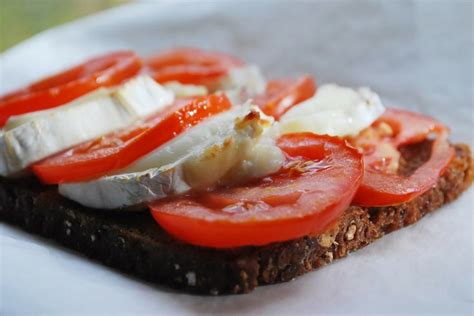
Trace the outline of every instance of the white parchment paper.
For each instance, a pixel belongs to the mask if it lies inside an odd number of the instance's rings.
[[[260,64],[267,77],[286,76],[308,73],[315,75],[319,83],[333,82],[353,86],[368,85],[380,94],[386,105],[408,108],[435,116],[452,128],[452,140],[473,144],[473,7],[470,1],[386,1],[217,1],[144,1],[118,8],[39,34],[0,55],[0,92],[5,92],[96,54],[117,49],[133,49],[144,55],[175,46],[196,46],[232,52],[251,62]],[[22,232],[8,225],[0,223],[0,313],[93,314],[115,313],[126,314],[148,313],[175,314],[207,313],[278,314],[461,314],[473,315],[473,192],[472,188],[458,200],[410,227],[394,233],[355,253],[318,271],[299,278],[293,282],[260,288],[248,295],[220,297],[203,297],[177,293],[165,288],[147,284],[116,272],[47,241]]]

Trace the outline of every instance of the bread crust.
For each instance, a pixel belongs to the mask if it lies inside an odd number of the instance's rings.
[[[455,199],[472,184],[473,176],[473,159],[468,145],[454,145],[457,154],[443,175],[432,189],[412,201],[397,206],[365,208],[350,205],[342,217],[322,234],[260,247],[244,247],[233,249],[219,250],[194,246],[177,241],[167,234],[154,222],[149,213],[120,213],[109,211],[99,211],[83,207],[60,196],[55,187],[44,187],[33,179],[18,181],[0,178],[0,220],[17,225],[28,231],[50,238],[68,247],[76,250],[107,265],[148,281],[193,293],[213,295],[246,293],[261,285],[284,282],[330,263],[336,259],[342,258],[393,231],[414,223],[430,212]],[[424,142],[403,149],[400,173],[408,174],[429,157],[429,142]]]

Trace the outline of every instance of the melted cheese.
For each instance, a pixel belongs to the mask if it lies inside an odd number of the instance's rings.
[[[240,183],[278,171],[284,160],[283,154],[275,144],[274,139],[273,119],[264,115],[257,107],[246,105],[211,118],[200,124],[154,151],[118,173],[87,182],[64,184],[60,185],[60,194],[89,207],[111,209],[130,206],[186,192],[192,188],[203,190],[222,184],[233,183]]]
[[[361,88],[356,91],[352,89],[331,84],[321,86],[313,97],[303,102],[296,105],[283,115],[280,120],[282,133],[303,132],[312,132],[318,134],[326,134],[334,136],[354,136],[364,129],[371,125],[385,110],[378,95],[367,88]]]

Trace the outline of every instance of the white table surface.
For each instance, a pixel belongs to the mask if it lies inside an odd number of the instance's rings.
[[[144,54],[175,46],[196,46],[232,52],[245,59],[260,65],[267,77],[286,76],[308,73],[315,75],[319,83],[335,82],[351,86],[368,85],[380,94],[386,105],[409,108],[435,116],[452,128],[452,139],[473,144],[473,10],[472,3],[468,1],[421,1],[266,1],[219,1],[144,1],[110,10],[39,34],[0,55],[0,89],[2,93],[96,54],[117,49],[132,49]],[[292,282],[260,288],[248,295],[217,297],[192,296],[145,283],[112,270],[41,238],[30,235],[0,222],[0,314],[137,314],[141,313],[164,314],[224,313],[263,314],[447,314],[473,314],[473,192],[472,188],[458,200],[412,226],[390,235],[361,250],[314,273],[310,273]]]

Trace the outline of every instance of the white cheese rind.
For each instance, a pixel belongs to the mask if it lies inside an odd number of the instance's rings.
[[[283,152],[275,145],[273,137],[272,119],[265,116],[255,107],[250,107],[244,106],[211,118],[161,147],[117,174],[82,183],[61,184],[59,188],[61,194],[88,207],[107,209],[115,209],[131,206],[185,192],[191,188],[204,190],[219,184],[237,183],[278,171],[284,160]],[[258,154],[259,149],[264,150]]]
[[[33,112],[24,114],[11,116],[6,123],[3,130],[7,131],[11,130],[19,126],[40,118],[45,117],[53,113],[56,113],[63,110],[67,108],[69,109],[94,100],[104,97],[108,97],[110,94],[110,89],[104,88],[99,88],[64,105],[59,107],[43,110]]]
[[[367,88],[361,88],[356,91],[352,89],[331,84],[320,86],[315,95],[311,98],[296,105],[283,115],[280,120],[282,133],[303,132],[312,132],[318,134],[325,134],[342,137],[347,136],[355,136],[362,130],[369,126],[383,113],[385,109],[378,95]]]
[[[10,163],[9,161],[9,157],[4,149],[2,148],[6,148],[5,143],[4,136],[4,132],[0,133],[0,175],[5,175],[9,173],[9,167]]]
[[[127,126],[136,120],[149,115],[171,104],[174,99],[173,94],[156,83],[150,77],[138,77],[115,89],[101,89],[61,107],[19,116],[11,118],[4,134],[0,136],[0,175],[8,176],[16,173],[36,162],[78,144]]]
[[[183,181],[182,171],[178,163],[178,167],[168,166],[151,169],[143,172],[110,176],[97,179],[90,182],[60,185],[59,190],[60,194],[70,199],[92,208],[113,209],[141,204],[145,202],[160,199],[170,195],[183,193],[191,188]]]

